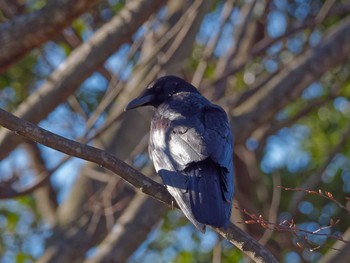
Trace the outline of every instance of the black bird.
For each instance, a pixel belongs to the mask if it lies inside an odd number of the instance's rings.
[[[162,178],[167,189],[174,198],[187,218],[201,231],[205,232],[205,225],[211,225],[217,227],[226,227],[229,221],[231,212],[233,195],[233,164],[232,157],[233,151],[231,131],[225,111],[220,107],[212,103],[200,94],[196,88],[182,79],[175,76],[165,76],[150,84],[141,96],[133,100],[127,105],[126,110],[149,105],[156,108],[151,124],[149,147],[149,153],[157,172]]]

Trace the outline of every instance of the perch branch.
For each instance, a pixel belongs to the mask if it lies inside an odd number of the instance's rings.
[[[170,206],[173,205],[170,194],[166,191],[165,187],[152,180],[109,153],[91,146],[82,144],[55,134],[39,127],[25,120],[19,118],[0,108],[0,125],[12,131],[16,134],[66,154],[92,162],[104,167],[109,170],[118,175],[136,188],[158,200]],[[220,229],[213,229],[242,251],[248,256],[256,262],[277,262],[273,255],[262,246],[258,242],[231,222],[226,230]]]

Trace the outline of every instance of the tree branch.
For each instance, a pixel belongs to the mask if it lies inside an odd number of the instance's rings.
[[[326,72],[333,68],[346,62],[350,57],[350,23],[350,17],[340,22],[330,30],[318,47],[309,50],[302,56],[291,63],[276,76],[270,80],[268,84],[243,104],[233,110],[234,117],[232,121],[235,134],[235,141],[237,144],[244,143],[253,131],[262,124],[270,122],[274,117],[276,113],[289,103],[299,97],[303,90],[313,82],[320,78]]]
[[[29,122],[16,117],[0,108],[0,124],[4,127],[15,132],[15,134],[25,137],[31,140],[69,155],[83,159],[100,165],[117,174],[132,185],[147,194],[153,196],[157,199],[165,203],[171,203],[171,197],[167,192],[163,186],[155,182],[133,168],[109,153],[91,146],[81,144],[75,141],[68,139],[45,130]]]
[[[129,203],[126,209],[106,237],[96,248],[96,252],[89,258],[84,261],[84,263],[122,262],[126,262],[132,253],[139,247],[140,243],[144,241],[155,224],[160,221],[161,217],[160,215],[164,215],[167,210],[165,206],[161,206],[155,199],[139,194]],[[128,243],[124,241],[128,239]],[[133,241],[134,238],[137,241]]]
[[[91,146],[81,144],[75,141],[67,139],[43,129],[25,120],[23,120],[9,113],[0,108],[0,125],[12,131],[17,134],[56,150],[97,164],[104,167],[118,175],[133,186],[148,195],[170,206],[173,205],[171,196],[166,190],[164,186],[160,185],[109,153]],[[246,233],[231,223],[226,232],[222,229],[214,229],[221,235],[241,250],[248,256],[256,262],[277,262],[277,260],[262,246],[255,240]]]
[[[60,34],[63,29],[72,23],[73,20],[97,4],[98,0],[78,0],[74,1],[68,0],[51,0],[40,10],[27,14],[19,16],[11,20],[0,25],[0,72],[2,72],[9,66],[24,56],[27,52]]]
[[[52,226],[56,223],[56,214],[58,206],[57,198],[57,194],[54,188],[49,179],[51,173],[48,169],[42,153],[38,145],[32,141],[29,141],[29,143],[26,143],[26,149],[30,157],[30,161],[36,174],[36,180],[39,180],[39,183],[36,183],[32,188],[37,187],[33,195],[36,201],[36,206],[42,217],[46,223]],[[41,183],[43,187],[38,188],[38,185]],[[31,188],[26,188],[27,191]],[[23,196],[24,191],[21,192]]]
[[[138,28],[149,18],[149,16],[159,9],[167,1],[157,0],[132,0],[127,2],[125,6],[112,20],[105,24],[85,43],[76,48],[62,65],[52,73],[49,79],[38,88],[28,99],[24,101],[16,111],[15,115],[34,123],[38,123],[60,104],[67,100],[68,97],[77,90],[82,82],[98,68],[103,64],[105,60],[109,57],[123,44],[129,41]],[[20,143],[22,142],[22,138],[13,135],[4,130],[0,130],[0,160],[6,156]]]

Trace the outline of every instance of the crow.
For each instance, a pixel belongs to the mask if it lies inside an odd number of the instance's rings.
[[[174,198],[185,215],[200,231],[205,232],[206,225],[226,228],[230,219],[233,195],[233,140],[227,116],[224,110],[203,97],[195,87],[181,78],[174,76],[164,76],[151,83],[141,96],[131,101],[124,110],[128,110],[143,106],[152,106],[156,109],[151,122],[149,145],[149,154],[157,172],[161,177],[168,191]]]

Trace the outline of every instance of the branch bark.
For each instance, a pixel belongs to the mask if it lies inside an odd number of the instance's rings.
[[[27,120],[33,123],[37,123],[48,115],[54,109],[60,104],[67,100],[68,97],[77,90],[82,82],[98,68],[103,64],[105,60],[109,57],[123,44],[129,41],[132,36],[141,25],[148,19],[150,15],[157,11],[167,1],[157,0],[144,0],[140,1],[136,0],[132,0],[127,2],[123,10],[118,13],[112,20],[104,25],[95,33],[91,39],[74,50],[64,63],[56,70],[52,74],[50,78],[16,110],[15,115]],[[23,138],[16,137],[3,129],[0,133],[0,160],[9,154],[17,145],[23,141]]]
[[[170,206],[172,205],[172,200],[170,194],[166,191],[165,187],[157,183],[109,153],[91,146],[81,144],[45,130],[25,120],[23,120],[9,113],[0,108],[0,125],[14,132],[31,140],[64,153],[92,162],[104,167],[118,175],[137,189]],[[278,262],[267,250],[251,237],[232,223],[231,222],[227,230],[219,229],[214,229],[216,231],[241,250],[248,256],[256,262]]]
[[[29,51],[58,35],[65,28],[72,23],[72,21],[91,8],[99,2],[99,0],[78,0],[74,1],[66,0],[51,0],[40,10],[27,14],[22,15],[0,25],[0,73],[7,69],[11,65],[25,55]]]

